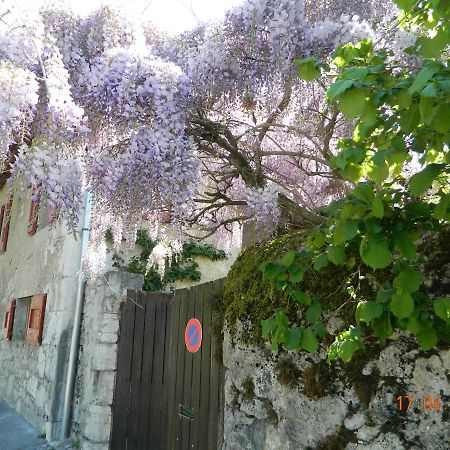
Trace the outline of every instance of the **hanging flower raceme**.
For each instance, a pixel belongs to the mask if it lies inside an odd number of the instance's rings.
[[[29,147],[22,145],[19,150],[16,160],[11,169],[12,176],[9,182],[17,182],[17,188],[22,191],[26,191],[29,186],[39,187],[39,197],[51,208],[58,208],[59,216],[65,219],[70,229],[75,229],[79,221],[79,215],[83,202],[83,170],[79,159],[70,156],[71,152],[65,153],[63,149],[56,149],[43,143],[38,146]]]

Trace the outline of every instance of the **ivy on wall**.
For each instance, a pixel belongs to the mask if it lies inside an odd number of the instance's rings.
[[[193,241],[184,242],[181,254],[173,258],[171,262],[167,261],[164,275],[162,277],[154,268],[147,268],[147,262],[150,255],[157,242],[152,241],[145,230],[140,230],[137,235],[136,245],[141,249],[140,255],[132,257],[126,265],[120,256],[116,254],[113,257],[115,267],[128,272],[144,275],[143,291],[161,291],[175,282],[184,280],[191,281],[200,281],[201,277],[201,273],[196,258],[201,257],[207,258],[211,261],[217,261],[226,259],[225,251],[216,248],[209,244],[199,244]]]

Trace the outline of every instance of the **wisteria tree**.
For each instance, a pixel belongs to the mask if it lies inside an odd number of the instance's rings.
[[[91,244],[97,259],[105,252],[103,235],[111,227],[116,241],[133,241],[142,215],[154,224],[162,212],[170,211],[174,222],[182,225],[196,223],[211,232],[254,217],[266,222],[277,221],[282,213],[290,219],[317,225],[325,220],[318,208],[347,193],[349,184],[333,164],[339,138],[351,132],[351,120],[342,116],[335,102],[327,102],[325,94],[333,76],[306,83],[320,67],[294,64],[298,60],[314,55],[327,61],[337,45],[370,37],[395,52],[411,44],[413,38],[407,31],[398,34],[390,29],[391,20],[397,13],[395,6],[369,0],[356,2],[338,1],[248,0],[228,13],[221,23],[205,26],[173,38],[161,35],[149,26],[138,25],[107,7],[84,19],[68,11],[52,7],[35,14],[23,11],[3,0],[0,8],[0,159],[3,183],[8,178],[11,185],[23,191],[32,187],[42,200],[59,209],[59,216],[73,229],[77,224],[84,190],[92,191],[94,210]]]

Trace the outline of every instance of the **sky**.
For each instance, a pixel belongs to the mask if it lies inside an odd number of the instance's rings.
[[[60,0],[70,5],[75,12],[83,15],[88,14],[93,11],[104,5],[114,5],[124,9],[131,10],[144,20],[153,22],[157,28],[172,34],[192,28],[199,22],[203,22],[213,20],[220,19],[228,9],[235,5],[242,3],[243,0],[130,0],[126,1],[122,0]],[[36,8],[50,3],[50,0],[15,0],[17,4],[24,8]]]

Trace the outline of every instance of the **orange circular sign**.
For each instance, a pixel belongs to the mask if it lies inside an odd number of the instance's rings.
[[[189,352],[193,353],[197,352],[200,348],[202,341],[202,328],[201,323],[195,318],[190,320],[186,326],[185,331],[185,343],[186,347]]]

